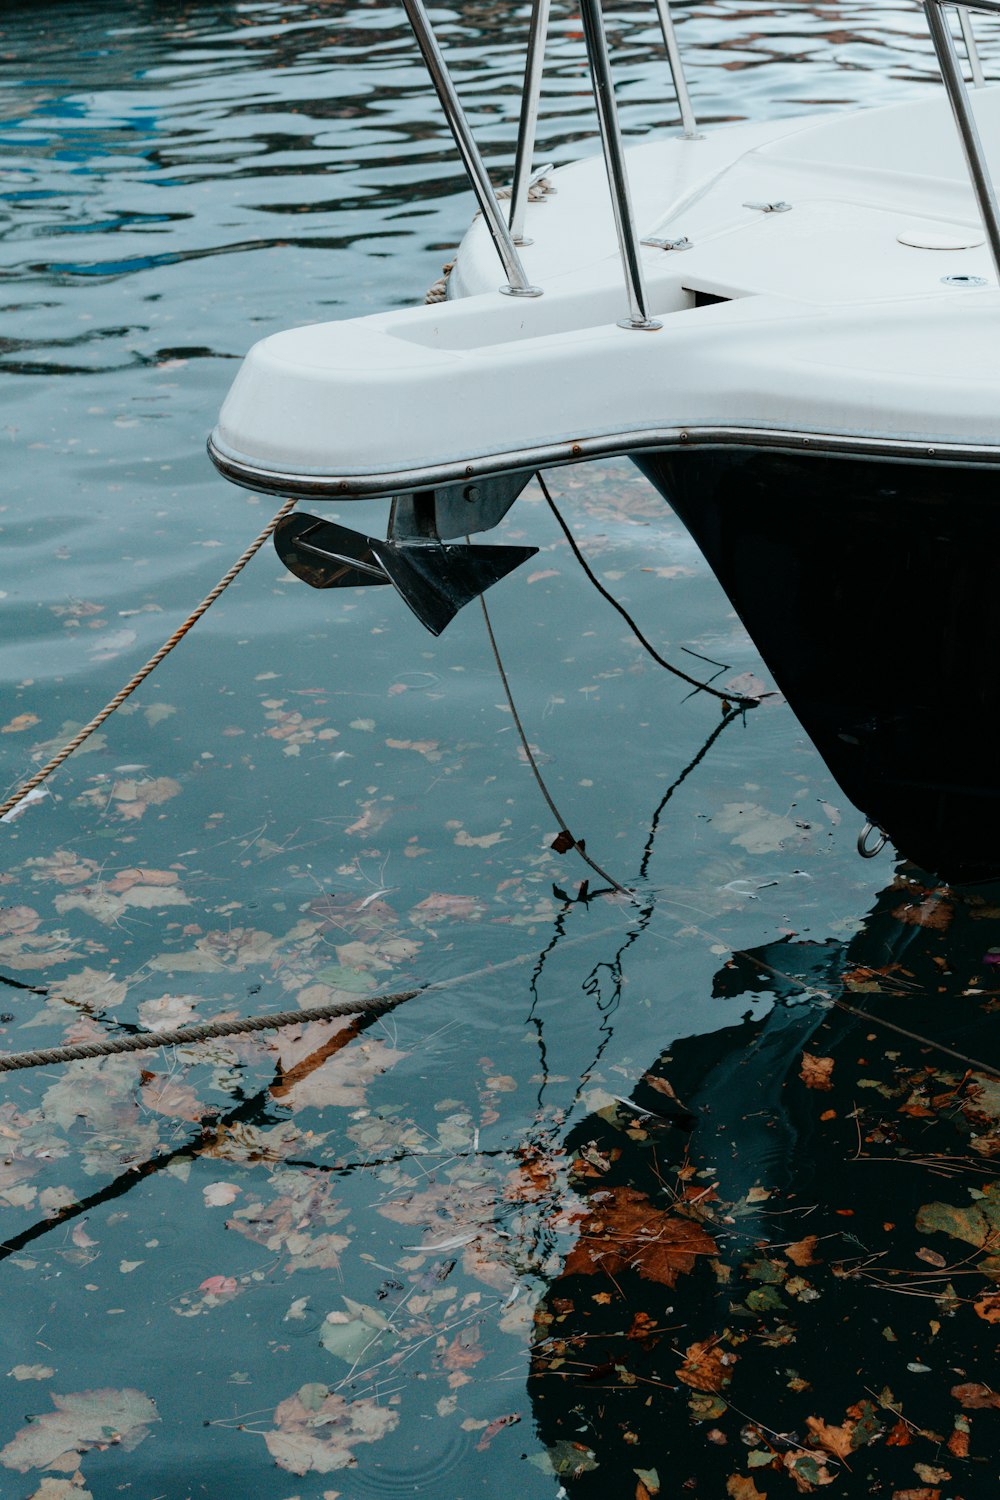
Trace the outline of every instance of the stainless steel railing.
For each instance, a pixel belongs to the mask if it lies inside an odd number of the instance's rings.
[[[981,88],[986,85],[980,56],[970,16],[967,10],[959,7],[958,13],[959,23],[963,38],[963,42],[969,63],[973,86]]]
[[[958,10],[974,82],[979,61],[968,13],[972,9],[1000,14],[1000,0],[974,0],[973,4],[955,4],[955,0],[921,0],[941,73],[959,134],[997,276],[1000,281],[1000,208],[953,37],[945,13],[946,8],[951,6]],[[971,63],[975,54],[976,64]]]
[[[540,296],[540,289],[530,286],[516,247],[532,243],[524,237],[524,223],[538,118],[550,0],[533,0],[523,88],[509,225],[497,209],[496,196],[436,40],[422,0],[402,1],[507,277],[503,292],[517,296]],[[653,330],[662,326],[648,315],[642,273],[640,244],[635,227],[600,0],[581,0],[581,14],[628,300],[628,316],[620,325],[630,329]],[[685,138],[698,139],[698,132],[667,0],[655,0]]]
[[[533,0],[520,115],[515,166],[512,188],[510,228],[515,244],[531,243],[524,240],[524,220],[532,171],[550,5],[550,0]]]
[[[435,37],[422,0],[402,0],[507,278],[503,293],[532,298],[541,291],[530,284],[516,246],[530,243],[524,236],[524,219],[535,143],[550,0],[533,0],[520,115],[520,124],[509,225],[498,208],[496,196]],[[956,9],[974,88],[982,87],[985,81],[969,11],[1000,14],[1000,0],[921,0],[941,74],[955,119],[997,276],[1000,281],[1000,209],[946,11]],[[649,316],[642,271],[641,250],[635,226],[600,0],[580,0],[580,9],[628,301],[628,315],[620,326],[648,331],[662,326]],[[697,139],[697,128],[667,0],[655,0],[686,139]]]
[[[506,222],[498,207],[496,196],[481,156],[476,145],[450,75],[439,48],[422,0],[403,0],[404,7],[461,156],[481,210],[507,277],[507,284],[499,289],[506,294],[521,297],[537,297],[541,289],[531,286]]]

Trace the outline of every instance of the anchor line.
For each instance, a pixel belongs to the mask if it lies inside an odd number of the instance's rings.
[[[722,701],[724,714],[734,702],[743,710],[757,706],[760,700],[737,692],[724,692],[689,675],[666,660],[655,648],[623,605],[604,587],[591,568],[557,506],[545,482],[542,474],[539,470],[535,477],[552,514],[563,533],[576,559],[590,581],[606,601],[621,615],[640,644],[659,665],[697,690],[705,692]]]
[[[0,821],[4,820],[29,794],[39,786],[118,709],[184,637],[249,562],[272,533],[279,521],[297,505],[297,499],[289,499],[210,592],[162,646],[107,704],[85,725],[38,771],[25,781],[0,804]]]
[[[517,709],[496,640],[488,610],[484,598],[480,595],[480,603],[491,647],[507,701],[529,766],[542,795],[559,826],[561,838],[570,840],[570,845],[588,865],[619,894],[625,896],[636,905],[640,905],[634,891],[622,885],[586,852],[585,843],[573,835],[550,793],[533,754]]]

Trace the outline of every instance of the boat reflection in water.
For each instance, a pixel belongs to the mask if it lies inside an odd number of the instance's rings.
[[[565,1138],[572,1187],[582,1197],[577,1238],[535,1309],[530,1386],[534,1415],[553,1468],[575,1496],[748,1495],[865,1480],[853,1493],[911,1492],[923,1472],[967,1499],[996,1494],[996,1447],[989,1435],[994,1329],[1000,1306],[1000,1196],[996,1182],[1000,1104],[995,1033],[1000,906],[900,876],[882,892],[857,935],[848,942],[781,940],[735,955],[715,973],[710,1003],[731,1010],[731,1025],[679,1041],[654,1061],[628,1098],[589,1114]],[[557,1228],[574,1219],[563,1198]],[[544,1184],[540,1153],[532,1181]],[[886,1021],[925,1040],[893,1033]]]

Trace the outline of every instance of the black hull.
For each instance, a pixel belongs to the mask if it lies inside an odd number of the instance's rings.
[[[844,792],[866,817],[885,831],[900,854],[951,882],[1000,876],[1000,780],[996,712],[1000,618],[1000,474],[986,469],[732,448],[646,454],[634,460],[669,502],[696,540],[798,718]]]

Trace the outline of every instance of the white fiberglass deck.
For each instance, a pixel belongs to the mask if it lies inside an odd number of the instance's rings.
[[[604,441],[606,451],[626,451],[633,437],[683,429],[742,428],[858,436],[922,444],[948,443],[1000,450],[999,292],[947,103],[936,90],[923,100],[879,110],[754,126],[721,127],[699,140],[672,139],[628,153],[636,218],[643,238],[690,239],[690,250],[642,249],[649,307],[664,325],[657,333],[618,328],[626,306],[603,161],[590,159],[554,174],[558,193],[528,208],[525,268],[545,294],[535,300],[501,296],[502,272],[482,221],[474,223],[460,251],[447,303],[298,329],[263,340],[248,356],[222,412],[213,443],[216,458],[237,478],[269,488],[297,476],[370,493],[382,475],[388,491],[403,473],[429,483],[530,461],[564,462]],[[974,102],[984,142],[1000,156],[1000,88],[976,91]],[[790,203],[782,213],[746,205]],[[942,241],[962,248],[923,248]]]

